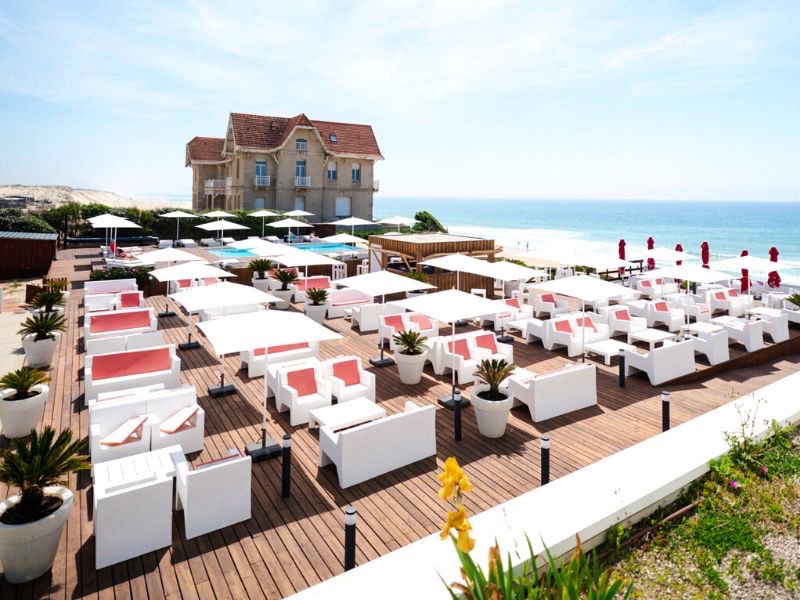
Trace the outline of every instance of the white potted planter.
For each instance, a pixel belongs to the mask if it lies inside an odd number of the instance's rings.
[[[275,308],[281,310],[287,310],[289,307],[293,297],[295,290],[295,286],[291,285],[288,290],[275,289],[270,291],[269,293],[279,298],[280,298],[280,302],[275,302]]]
[[[261,279],[254,275],[251,280],[252,286],[260,291],[265,292],[269,292],[271,283],[273,281],[270,277],[266,277]]]
[[[33,367],[46,367],[50,365],[59,341],[60,332],[53,332],[51,338],[35,341],[36,335],[32,334],[22,336],[22,345],[27,358],[28,366]]]
[[[71,512],[73,501],[73,494],[68,488],[60,486],[44,487],[45,494],[59,497],[63,504],[53,513],[37,521],[21,525],[6,525],[0,521],[0,560],[3,566],[5,579],[11,583],[17,584],[33,581],[50,570],[54,561],[64,526]],[[15,495],[0,503],[0,517],[11,507],[19,502],[21,495]]]
[[[471,394],[470,401],[473,406],[480,434],[489,438],[498,438],[504,435],[509,414],[513,406],[513,397],[508,390],[499,390],[506,396],[506,400],[488,400],[481,398],[479,393],[489,391],[489,386],[485,384],[475,384]]]
[[[36,428],[42,416],[44,406],[49,396],[49,386],[44,384],[31,386],[31,391],[38,392],[33,397],[15,400],[7,399],[16,395],[16,390],[7,388],[0,389],[0,423],[3,435],[8,438],[24,437],[29,435],[31,430]]]
[[[395,354],[395,360],[398,366],[399,377],[402,383],[411,385],[418,384],[421,380],[428,354],[427,348],[420,354],[408,354],[399,350]]]
[[[324,321],[327,311],[328,307],[327,303],[318,305],[310,304],[307,301],[304,308],[306,316],[310,318],[316,322],[322,324]]]

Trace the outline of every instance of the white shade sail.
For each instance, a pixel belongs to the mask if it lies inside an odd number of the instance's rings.
[[[130,220],[125,218],[110,214],[104,214],[88,219],[94,229],[108,229],[131,228],[141,228],[141,226]]]
[[[339,226],[346,226],[351,227],[361,225],[374,225],[374,222],[356,217],[350,217],[339,220],[328,224]]]
[[[302,216],[313,216],[314,213],[308,212],[304,210],[298,209],[297,209],[284,213],[285,216],[293,217]]]
[[[304,222],[294,219],[289,218],[272,222],[267,224],[269,226],[275,228],[294,228],[303,227],[307,228],[309,227],[314,227],[308,223]]]
[[[472,318],[488,314],[494,314],[498,312],[498,305],[496,301],[487,299],[483,297],[452,289],[434,293],[422,295],[417,297],[399,301],[393,303],[412,311],[419,312],[437,320],[444,322],[453,323],[460,320]]]
[[[409,226],[418,223],[416,219],[400,216],[396,216],[388,218],[377,221],[378,223],[388,225]]]
[[[436,289],[433,285],[415,280],[411,278],[386,271],[378,271],[337,280],[336,284],[357,290],[374,297],[403,292],[430,289]]]
[[[730,279],[730,275],[717,270],[704,268],[696,264],[682,264],[657,269],[645,272],[642,277],[650,279],[653,278],[668,277],[698,283],[713,283],[719,281],[725,281]]]
[[[222,308],[247,304],[263,304],[280,301],[280,299],[270,294],[261,291],[253,287],[229,282],[223,282],[212,285],[194,287],[168,295],[188,312],[191,313],[214,308]]]
[[[220,219],[229,218],[235,218],[236,215],[221,210],[212,211],[204,214],[201,216],[208,218],[216,218]]]
[[[249,227],[236,223],[221,219],[221,220],[214,221],[195,226],[208,231],[242,230],[249,229]]]
[[[452,254],[422,261],[422,264],[451,271],[471,273],[481,275],[486,275],[487,271],[486,266],[487,262],[473,257],[461,254]]]
[[[150,271],[149,275],[160,281],[176,281],[185,279],[218,278],[226,278],[235,276],[232,273],[205,263],[195,262],[188,262]]]
[[[206,335],[216,354],[222,355],[245,351],[268,346],[339,339],[343,337],[300,313],[268,310],[229,316],[199,323],[198,328]]]
[[[749,255],[744,256],[734,257],[713,262],[709,266],[714,269],[722,271],[737,271],[744,269],[761,273],[765,273],[796,268],[794,264],[783,261],[773,262],[766,258]]]
[[[160,262],[182,262],[195,261],[206,262],[203,258],[192,253],[175,248],[166,248],[143,253],[136,257],[145,264],[154,264]]]
[[[262,218],[274,216],[279,216],[279,214],[269,210],[263,209],[249,213],[249,216],[254,217],[262,217]]]
[[[546,277],[550,274],[546,271],[534,269],[506,261],[491,262],[485,261],[480,261],[485,263],[486,274],[494,279],[502,281],[526,281],[529,279],[540,277]]]
[[[594,277],[583,275],[558,279],[541,283],[533,284],[533,288],[540,291],[550,292],[578,299],[582,301],[591,302],[616,298],[626,296],[630,296],[631,292],[630,288]]]
[[[185,218],[199,218],[199,216],[194,214],[181,211],[173,211],[159,215],[159,217],[164,218],[178,218],[176,219]]]

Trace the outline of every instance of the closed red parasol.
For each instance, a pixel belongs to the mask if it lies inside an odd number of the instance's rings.
[[[710,254],[709,251],[709,246],[707,241],[703,241],[701,245],[701,256],[702,266],[705,268],[710,268],[708,263],[709,263]]]
[[[625,260],[625,249],[626,243],[624,239],[620,239],[618,245],[618,256],[620,260]],[[618,269],[620,277],[624,276],[625,270],[624,266]]]
[[[651,258],[648,258],[647,263],[647,270],[651,270],[655,269],[656,264],[655,263],[655,259]],[[650,236],[647,241],[647,250],[654,250],[654,239]]]
[[[776,288],[780,287],[781,283],[781,279],[777,271],[773,271],[768,274],[768,278],[767,282],[770,288]],[[774,246],[769,249],[770,260],[773,262],[778,262],[779,251]]]
[[[677,245],[676,243],[675,251],[679,252],[683,252],[683,248],[681,244],[679,242]],[[681,264],[682,266],[682,260],[678,260],[677,262],[676,260],[676,265],[680,266]]]
[[[750,287],[749,272],[747,269],[741,269],[742,276],[740,282],[741,280],[741,293],[746,294],[748,293]],[[747,249],[743,249],[740,256],[748,256],[749,253]]]

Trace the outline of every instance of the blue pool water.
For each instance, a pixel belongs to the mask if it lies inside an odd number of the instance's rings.
[[[299,243],[291,245],[292,248],[307,250],[318,253],[329,253],[344,252],[349,253],[358,252],[359,249],[345,244],[329,243]],[[208,250],[213,254],[221,258],[244,258],[257,256],[257,254],[246,249],[230,248],[216,249]]]
[[[230,249],[213,249],[208,251],[219,257],[224,258],[253,257],[258,255],[250,251],[251,250],[243,249],[232,248]]]

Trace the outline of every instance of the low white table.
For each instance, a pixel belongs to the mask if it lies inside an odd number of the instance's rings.
[[[648,343],[650,351],[654,348],[657,343],[674,339],[674,334],[651,328],[637,331],[628,334],[628,341],[629,345],[633,341],[640,341]]]
[[[706,334],[710,334],[715,333],[722,330],[724,328],[722,326],[706,322],[702,322],[698,321],[682,327],[691,333]]]
[[[780,309],[772,308],[762,306],[760,307],[751,308],[746,311],[748,315],[764,318],[765,320],[769,320],[776,317],[780,317],[782,315],[782,311]]]
[[[372,421],[386,416],[386,411],[367,398],[363,397],[358,397],[348,401],[311,410],[309,414],[309,429],[324,426],[331,427],[334,431]]]
[[[507,321],[504,325],[506,332],[513,329],[519,331],[521,336],[525,338],[527,326],[528,318],[510,321]]]
[[[620,350],[636,351],[634,346],[612,339],[608,339],[584,345],[586,353],[596,354],[604,357],[604,362],[607,366],[611,364],[611,358],[619,355]]]

